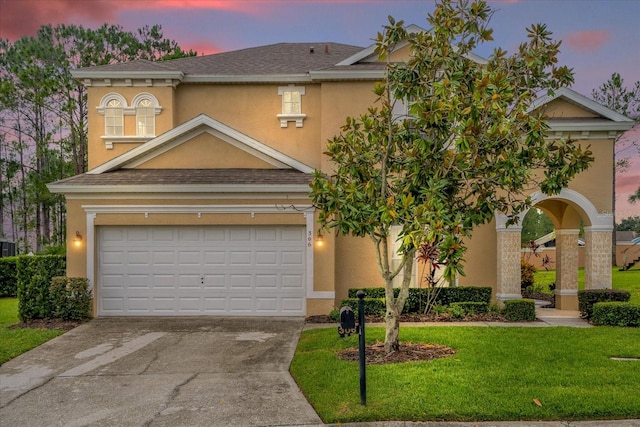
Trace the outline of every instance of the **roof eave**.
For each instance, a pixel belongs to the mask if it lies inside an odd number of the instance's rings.
[[[277,83],[281,82],[286,83],[311,82],[312,80],[308,73],[295,73],[293,74],[277,74],[255,75],[232,75],[210,74],[190,74],[184,77],[182,81],[184,83]]]
[[[155,79],[173,79],[182,81],[184,77],[184,73],[180,71],[112,71],[90,70],[85,70],[72,70],[71,73],[72,77],[79,80],[86,79],[146,79],[150,78]]]
[[[188,184],[178,184],[174,185],[160,184],[109,185],[91,185],[83,184],[51,183],[46,185],[52,193],[61,194],[85,194],[91,197],[95,197],[101,194],[125,194],[136,193],[140,194],[151,193],[160,194],[173,193],[178,194],[207,193],[211,194],[250,193],[294,194],[301,194],[308,195],[310,190],[309,184]]]
[[[385,75],[385,70],[360,70],[356,71],[350,70],[327,70],[313,71],[309,73],[312,80],[316,81],[339,80],[373,80],[377,81],[383,79]]]

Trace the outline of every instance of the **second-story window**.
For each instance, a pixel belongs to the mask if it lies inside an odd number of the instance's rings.
[[[123,136],[125,131],[125,123],[124,116],[126,115],[127,105],[127,101],[121,94],[112,92],[105,95],[101,100],[97,108],[99,114],[104,116],[104,133],[103,138],[119,138]]]
[[[142,136],[151,136],[155,135],[155,105],[153,105],[152,101],[148,99],[141,99],[135,107],[136,109],[137,135]]]
[[[112,99],[107,102],[105,110],[105,135],[110,136],[119,136],[123,135],[124,131],[123,110],[123,106],[121,101],[117,99]]]

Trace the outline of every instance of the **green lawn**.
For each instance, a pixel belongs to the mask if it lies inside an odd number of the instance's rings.
[[[302,333],[291,367],[293,376],[325,423],[396,420],[415,421],[442,420],[560,420],[640,418],[640,400],[637,393],[640,380],[640,361],[613,361],[610,356],[640,357],[640,328],[599,328],[445,327],[401,328],[401,341],[432,343],[450,346],[458,352],[452,357],[426,362],[367,366],[367,407],[360,406],[358,362],[340,361],[334,353],[339,349],[357,346],[357,337],[339,338],[335,328],[309,330]],[[384,328],[367,329],[368,343],[384,340]],[[542,402],[542,407],[535,405],[534,398]]]
[[[65,331],[59,330],[53,330],[26,328],[9,329],[9,326],[19,323],[18,312],[18,300],[15,298],[0,298],[0,365],[11,359],[57,336],[61,335]]]
[[[612,269],[612,284],[613,288],[626,290],[631,293],[631,302],[640,303],[640,268],[636,267],[627,271],[619,271],[618,267]],[[555,282],[556,270],[550,270],[548,271],[542,270],[535,273],[535,283],[537,284],[548,285]],[[584,289],[584,269],[580,268],[578,274],[578,283],[579,289]]]

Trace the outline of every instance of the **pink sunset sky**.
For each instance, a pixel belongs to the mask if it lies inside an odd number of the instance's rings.
[[[281,42],[335,42],[363,46],[370,45],[376,34],[387,21],[387,15],[427,28],[426,14],[433,10],[434,1],[328,0],[116,0],[0,0],[0,37],[11,40],[33,35],[42,24],[73,24],[95,28],[104,23],[117,24],[131,31],[146,25],[161,24],[165,37],[176,40],[182,48],[195,50],[201,55]],[[496,11],[491,20],[495,42],[478,49],[477,53],[486,56],[497,46],[510,51],[526,38],[525,28],[533,23],[545,23],[554,34],[554,38],[563,40],[561,62],[574,69],[575,81],[573,89],[587,96],[609,78],[613,72],[620,72],[628,88],[640,78],[640,32],[638,25],[640,14],[640,0],[488,0]],[[622,154],[632,159],[631,168],[617,179],[617,218],[640,215],[640,204],[631,205],[626,200],[640,186],[640,155],[631,148]],[[640,141],[640,129],[636,129],[626,136]]]

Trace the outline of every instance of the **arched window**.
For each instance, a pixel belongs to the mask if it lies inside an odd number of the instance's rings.
[[[141,93],[136,95],[132,101],[132,105],[135,110],[136,120],[136,135],[140,137],[152,137],[156,135],[155,118],[162,110],[156,97],[149,93]]]
[[[152,101],[148,99],[142,99],[135,105],[136,111],[137,135],[140,136],[155,136],[155,105],[153,105]]]
[[[124,133],[123,108],[122,102],[117,99],[112,99],[107,102],[105,109],[105,136],[122,136]]]
[[[105,131],[104,136],[109,137],[119,137],[124,135],[124,115],[126,114],[127,106],[127,101],[123,96],[117,93],[109,93],[102,98],[98,107],[97,106],[98,113],[105,117]]]

